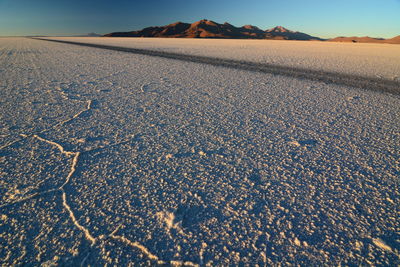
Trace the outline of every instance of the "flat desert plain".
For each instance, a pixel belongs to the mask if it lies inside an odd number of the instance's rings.
[[[228,59],[247,62],[248,70],[231,65],[203,64],[160,55],[156,56],[26,38],[0,38],[0,116],[0,261],[2,265],[64,265],[75,266],[118,265],[224,266],[229,265],[269,266],[276,265],[378,265],[399,266],[400,236],[400,45],[279,41],[118,38],[56,38],[52,40],[97,44],[214,58],[215,62]],[[333,79],[311,79],[301,76],[254,71],[249,67],[252,63],[323,72],[353,75],[359,81],[371,81],[359,86],[350,86]],[[392,93],[375,89],[390,84]]]

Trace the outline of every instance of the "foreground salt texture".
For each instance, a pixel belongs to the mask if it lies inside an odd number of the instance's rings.
[[[281,264],[323,265],[354,264],[399,265],[399,198],[400,101],[399,96],[310,81],[98,49],[27,39],[0,38],[1,136],[0,141],[0,260],[3,265],[20,264],[43,265],[164,264],[176,265]],[[378,72],[391,73],[384,68],[378,68]]]

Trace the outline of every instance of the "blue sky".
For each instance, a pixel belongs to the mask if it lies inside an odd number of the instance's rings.
[[[280,25],[291,29],[326,38],[340,36],[367,36],[388,38],[400,35],[400,0],[273,0],[146,0],[142,1],[134,0],[0,0],[0,36],[21,35],[61,35],[82,34],[93,32],[104,34],[115,31],[126,31],[138,29],[149,26],[168,24],[177,21],[192,22],[205,18],[221,23],[226,21],[236,26],[251,24],[264,29]]]

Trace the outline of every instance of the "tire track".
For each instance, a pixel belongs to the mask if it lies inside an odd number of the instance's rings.
[[[390,93],[396,95],[400,95],[400,81],[356,75],[318,70],[313,70],[304,68],[285,66],[267,63],[259,63],[236,60],[183,54],[168,52],[143,49],[122,47],[99,44],[84,43],[61,40],[56,40],[41,38],[32,38],[38,40],[97,48],[143,55],[178,60],[188,62],[204,64],[221,67],[256,72],[265,73],[289,77],[333,84],[368,90]]]

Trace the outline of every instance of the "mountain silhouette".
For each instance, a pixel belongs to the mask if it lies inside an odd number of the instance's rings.
[[[128,32],[115,32],[107,34],[104,36],[113,37],[152,37],[187,38],[218,38],[241,39],[271,39],[294,40],[322,40],[321,38],[315,37],[304,33],[292,31],[280,26],[270,29],[264,31],[255,26],[247,25],[240,27],[236,27],[226,22],[223,25],[210,20],[204,19],[191,24],[179,22],[163,26],[148,27],[141,30]]]
[[[226,22],[222,24],[209,20],[205,19],[193,23],[176,22],[168,25],[162,26],[147,27],[141,30],[126,32],[115,32],[103,35],[107,37],[149,37],[172,38],[203,38],[248,39],[262,39],[285,40],[297,40],[341,42],[366,43],[381,43],[400,44],[400,35],[390,39],[366,37],[338,37],[331,39],[324,39],[309,35],[305,33],[290,30],[281,26],[277,26],[270,29],[264,30],[252,25],[245,25],[241,27],[236,27]]]

